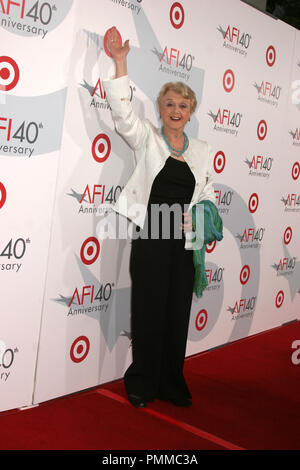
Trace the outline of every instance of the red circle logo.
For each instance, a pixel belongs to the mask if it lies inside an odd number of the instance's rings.
[[[231,92],[234,86],[235,82],[235,77],[233,72],[231,69],[227,69],[229,70],[226,70],[223,76],[223,85],[224,89],[227,93]]]
[[[106,53],[109,57],[112,57],[112,55],[110,51],[109,47],[107,43],[107,30],[104,37],[104,42],[103,40],[104,45],[104,49]],[[122,38],[118,30],[117,29],[117,34],[120,40],[120,41],[122,45]]]
[[[195,321],[195,326],[198,331],[201,331],[205,326],[207,322],[207,311],[204,309],[202,309],[197,315]]]
[[[263,140],[266,136],[267,132],[267,124],[265,120],[261,120],[258,124],[257,129],[257,135],[259,139],[259,140]]]
[[[83,263],[87,265],[90,265],[96,261],[99,255],[100,251],[100,244],[97,238],[93,237],[88,237],[84,242],[81,247],[80,256]]]
[[[76,363],[82,362],[85,359],[89,352],[90,347],[90,343],[87,337],[85,336],[81,336],[76,339],[75,340],[72,345],[70,351],[70,356],[72,361]]]
[[[258,206],[259,200],[257,193],[253,193],[250,197],[248,203],[248,208],[251,213],[253,213],[257,210]]]
[[[11,57],[5,56],[0,56],[0,90],[4,91],[8,91],[14,88],[17,84],[19,80],[20,75],[19,68],[17,64]]]
[[[267,63],[270,67],[274,65],[276,57],[276,52],[274,47],[270,45],[266,51],[266,61]]]
[[[5,186],[0,182],[0,209],[2,208],[6,201],[6,197],[7,195]]]
[[[292,229],[291,227],[287,227],[284,233],[284,242],[286,245],[289,244],[292,238]]]
[[[222,151],[218,151],[215,156],[214,159],[214,169],[216,173],[221,173],[224,169],[226,161],[225,155]]]
[[[244,265],[240,273],[240,281],[243,285],[247,283],[249,279],[250,275],[250,267],[248,265]]]
[[[295,162],[292,168],[292,178],[295,180],[297,180],[299,176],[300,172],[300,166],[299,162]]]
[[[100,134],[95,137],[95,138],[92,144],[92,153],[93,157],[98,163],[102,163],[109,157],[111,149],[111,143],[109,137],[105,134]]]
[[[213,252],[214,249],[216,245],[216,240],[215,240],[212,242],[207,244],[206,247],[206,253],[210,253]]]
[[[284,293],[281,289],[277,294],[276,296],[275,303],[276,307],[279,308],[282,306],[284,299]]]
[[[179,2],[175,2],[171,7],[170,12],[170,20],[173,27],[177,29],[181,28],[184,22],[184,10],[182,6]]]

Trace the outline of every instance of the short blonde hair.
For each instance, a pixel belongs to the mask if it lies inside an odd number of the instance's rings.
[[[195,110],[197,105],[197,101],[196,96],[193,90],[187,85],[182,82],[167,82],[169,83],[165,83],[161,89],[157,98],[157,101],[159,108],[162,103],[162,100],[165,95],[168,91],[172,91],[181,95],[182,95],[182,97],[186,99],[190,99],[191,108],[191,112],[192,114]]]

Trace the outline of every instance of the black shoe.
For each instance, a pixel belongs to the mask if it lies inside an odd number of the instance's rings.
[[[174,399],[170,399],[170,402],[177,406],[186,407],[190,406],[192,405],[192,401],[190,399],[184,398],[172,398]]]
[[[185,407],[190,406],[192,405],[192,401],[188,398],[184,397],[185,398],[177,398],[173,397],[173,398],[165,396],[166,395],[160,394],[157,398],[164,401],[168,401],[172,403],[177,406],[181,406]]]
[[[141,397],[133,394],[129,394],[128,397],[129,402],[134,406],[137,407],[145,407],[146,405],[146,404],[145,400]]]
[[[149,401],[149,403],[154,401],[154,398],[150,397],[148,398],[147,396],[145,399],[145,403],[146,401],[148,403]]]

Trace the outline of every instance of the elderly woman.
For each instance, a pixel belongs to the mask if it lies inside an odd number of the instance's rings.
[[[193,251],[188,248],[187,233],[192,230],[191,209],[194,204],[202,200],[216,201],[212,184],[212,149],[205,141],[188,138],[184,129],[197,105],[194,92],[183,83],[166,83],[157,98],[162,126],[159,130],[147,120],[141,120],[133,111],[130,100],[130,90],[127,72],[127,55],[130,49],[128,40],[122,45],[118,31],[113,27],[107,31],[108,44],[115,64],[116,74],[114,79],[103,82],[117,132],[122,136],[136,153],[137,165],[115,206],[115,210],[135,222],[136,233],[132,243],[130,263],[130,272],[132,283],[131,315],[132,363],[125,373],[124,380],[129,401],[133,406],[142,407],[156,398],[169,401],[178,406],[192,405],[190,392],[184,378],[183,371],[194,279]],[[181,208],[180,220],[176,217],[177,211],[172,218],[166,209],[161,211],[163,219],[168,216],[172,223],[169,231],[165,231],[161,220],[153,214],[152,207],[174,207]],[[155,236],[151,236],[154,227]]]

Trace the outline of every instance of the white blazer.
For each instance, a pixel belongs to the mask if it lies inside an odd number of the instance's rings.
[[[111,108],[116,131],[121,135],[135,152],[137,162],[136,167],[114,206],[114,210],[128,218],[143,229],[150,194],[153,181],[164,165],[170,154],[169,150],[161,134],[161,130],[157,128],[148,120],[141,120],[133,111],[130,99],[129,77],[127,75],[119,78],[103,80],[107,100]],[[195,178],[195,189],[188,210],[189,212],[195,203],[207,199],[215,203],[215,195],[212,183],[212,176],[213,154],[211,146],[205,141],[189,137],[189,145],[184,155],[184,159],[189,166]]]

